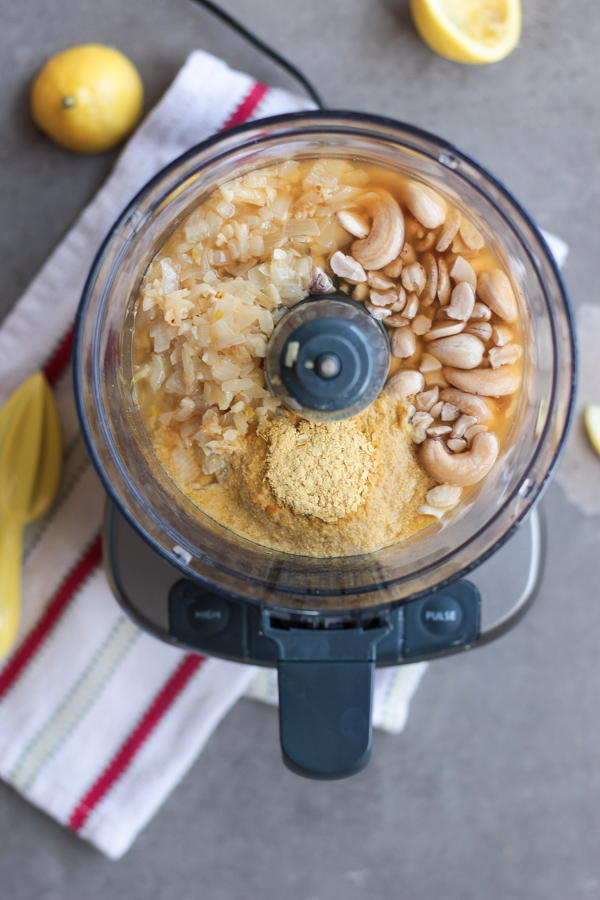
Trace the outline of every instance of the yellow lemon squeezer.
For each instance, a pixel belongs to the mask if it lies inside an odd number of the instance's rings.
[[[19,626],[21,598],[21,577],[24,526],[48,512],[57,491],[62,467],[62,439],[58,413],[50,385],[43,373],[36,373],[21,385],[9,398],[0,411],[0,661],[7,655],[14,643]]]

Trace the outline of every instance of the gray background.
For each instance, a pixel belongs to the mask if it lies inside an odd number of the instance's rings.
[[[320,900],[337,897],[377,900],[558,900],[600,897],[600,782],[598,545],[600,522],[577,513],[555,484],[546,494],[551,546],[541,599],[520,627],[491,648],[431,665],[417,693],[405,732],[399,738],[376,733],[372,765],[350,781],[325,784],[296,779],[279,763],[276,711],[242,700],[216,732],[202,756],[122,862],[111,863],[0,784],[0,900],[92,900],[114,896],[137,900],[193,900]],[[331,105],[387,114],[440,134],[471,154],[505,182],[541,226],[567,239],[572,252],[563,272],[574,304],[595,299],[597,289],[600,140],[600,15],[595,4],[525,0],[521,46],[502,63],[487,67],[459,66],[436,57],[418,39],[403,0],[307,0],[294,5],[278,0],[224,0],[224,5],[310,73]],[[27,113],[27,87],[43,59],[66,46],[87,41],[115,44],[137,63],[146,85],[148,107],[161,96],[192,47],[205,48],[264,81],[293,88],[291,80],[204,11],[185,0],[27,0],[27,4],[0,0],[0,315],[6,313],[109,172],[115,155],[81,158],[57,149],[37,133]]]

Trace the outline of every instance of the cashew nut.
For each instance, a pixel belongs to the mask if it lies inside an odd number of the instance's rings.
[[[404,219],[400,206],[388,191],[379,188],[377,192],[378,197],[373,206],[373,222],[368,236],[353,243],[351,249],[352,256],[363,266],[368,269],[380,269],[392,262],[400,254],[404,241]]]
[[[472,319],[489,321],[491,317],[491,310],[483,303],[479,301],[476,301],[471,318]]]
[[[446,219],[445,224],[435,249],[439,252],[443,252],[447,250],[457,234],[461,221],[461,216],[459,212],[456,208],[451,208]]]
[[[472,325],[467,326],[466,331],[471,334],[473,334],[485,342],[489,340],[492,336],[492,325],[488,322],[477,322]]]
[[[471,284],[466,281],[460,281],[452,291],[450,304],[444,311],[446,316],[450,318],[462,321],[468,320],[472,313],[475,302],[475,292]]]
[[[446,337],[460,333],[465,329],[466,323],[464,322],[457,322],[456,324],[437,326],[425,335],[424,339],[429,342],[441,338]]]
[[[446,435],[450,433],[452,429],[450,425],[442,424],[438,424],[433,426],[432,426],[427,429],[427,435],[430,437],[440,437]]]
[[[425,503],[418,507],[417,512],[422,515],[428,515],[440,519],[443,517],[448,510],[447,509],[435,507]]]
[[[427,503],[437,508],[449,508],[455,506],[459,501],[462,494],[462,489],[458,486],[445,483],[432,488],[427,492],[426,497]]]
[[[381,293],[372,289],[369,298],[371,303],[376,306],[387,307],[391,308],[392,304],[398,301],[398,295],[396,291],[389,291],[385,293]]]
[[[423,253],[432,250],[436,242],[437,235],[436,230],[428,232],[423,239],[415,242],[415,248],[418,252]]]
[[[420,372],[406,369],[398,372],[389,378],[384,387],[384,391],[395,399],[403,400],[418,393],[423,390],[424,384],[424,380],[423,376]]]
[[[409,265],[417,261],[416,253],[413,247],[409,242],[405,242],[400,253],[399,257],[402,261],[403,265]]]
[[[392,315],[391,309],[379,306],[375,306],[367,301],[365,305],[366,310],[370,313],[372,317],[380,321]]]
[[[524,351],[520,345],[512,343],[508,343],[502,346],[490,348],[488,355],[492,368],[496,369],[503,365],[515,363],[521,356]]]
[[[424,292],[422,296],[423,303],[427,306],[431,305],[435,299],[438,288],[438,267],[436,259],[431,252],[426,252],[422,258],[422,264],[426,273],[426,284]]]
[[[469,450],[455,455],[449,454],[442,441],[438,439],[428,439],[423,443],[420,454],[421,463],[429,475],[440,484],[448,483],[462,487],[473,485],[482,480],[489,472],[496,461],[499,451],[499,440],[494,432],[481,432],[476,434]]]
[[[477,283],[477,277],[470,263],[461,256],[458,255],[450,271],[450,275],[457,284],[459,283],[466,282],[472,286],[475,290]]]
[[[392,356],[400,358],[407,358],[412,356],[416,350],[416,338],[410,327],[399,327],[393,333],[391,339],[391,344]]]
[[[439,360],[428,353],[424,352],[421,357],[419,368],[421,372],[429,372],[437,370],[441,370],[442,366]]]
[[[402,287],[398,285],[395,290],[395,299],[390,303],[390,307],[394,313],[401,312],[404,310],[407,300],[405,291]]]
[[[419,302],[418,298],[415,293],[410,293],[407,299],[405,308],[403,310],[403,315],[409,319],[415,318],[414,317],[418,311],[419,306]]]
[[[455,406],[460,412],[477,418],[479,422],[486,422],[491,418],[492,414],[487,402],[481,398],[470,393],[466,393],[455,388],[447,388],[441,392],[441,398],[445,401]]]
[[[420,295],[425,287],[427,280],[426,271],[420,263],[416,262],[404,267],[401,277],[403,287],[408,291]]]
[[[512,330],[506,326],[498,325],[490,327],[490,338],[493,334],[494,343],[498,346],[504,346],[512,340]]]
[[[458,408],[454,404],[441,400],[441,404],[442,402],[441,419],[444,422],[452,422],[459,418],[460,412]]]
[[[425,334],[430,331],[432,322],[429,317],[421,314],[415,317],[413,321],[411,326],[413,331],[416,335],[421,336]]]
[[[351,257],[344,254],[340,251],[336,251],[332,256],[330,260],[330,266],[333,272],[340,277],[353,282],[366,282],[367,278],[366,274],[361,264]]]
[[[508,277],[501,269],[493,269],[482,273],[477,280],[477,293],[480,298],[495,314],[509,323],[517,320],[517,303],[513,289]]]
[[[477,425],[478,421],[475,416],[463,414],[455,423],[452,429],[451,437],[452,439],[463,438],[467,429],[473,425]]]
[[[482,248],[485,242],[482,236],[477,229],[473,226],[471,222],[463,217],[461,217],[460,229],[460,236],[469,249],[478,250]]]
[[[348,232],[353,236],[357,238],[367,238],[371,227],[365,217],[354,211],[348,210],[339,210],[336,214],[339,224]]]
[[[521,378],[521,374],[517,367],[505,365],[498,369],[473,369],[469,371],[459,368],[444,368],[443,373],[449,383],[460,390],[469,393],[492,397],[505,396],[511,394],[518,388]]]
[[[424,411],[417,411],[412,418],[412,422],[414,426],[413,430],[412,439],[414,443],[421,444],[426,438],[428,429],[434,421],[432,416],[428,413]]]
[[[428,387],[437,385],[440,389],[449,387],[449,384],[443,374],[443,370],[441,367],[440,369],[423,373],[424,374],[425,382]]]
[[[473,440],[476,434],[483,432],[487,432],[487,426],[482,424],[476,423],[467,428],[464,433],[462,437],[469,442]]]
[[[383,274],[392,278],[397,278],[400,276],[403,266],[405,264],[401,254],[393,261],[388,265],[383,268]]]
[[[385,325],[390,327],[397,328],[408,326],[411,324],[410,320],[400,313],[396,313],[385,319]]]
[[[374,290],[370,291],[369,299],[373,306],[387,307],[391,312],[398,313],[402,311],[406,303],[406,294],[402,287],[396,286],[394,290],[389,291],[382,293]]]
[[[403,189],[403,200],[410,211],[420,224],[429,229],[434,229],[445,223],[446,211],[444,201],[432,191],[414,182],[408,182]]]
[[[361,282],[356,285],[352,294],[352,298],[358,302],[366,300],[369,295],[369,288],[367,282]]]
[[[473,369],[481,363],[485,349],[483,344],[475,335],[463,334],[456,334],[430,342],[428,349],[430,353],[440,360],[444,365],[456,367],[463,369]]]
[[[439,393],[439,389],[437,386],[424,392],[423,390],[416,395],[416,405],[419,410],[430,412],[432,408],[438,400]]]
[[[369,271],[367,277],[368,282],[371,287],[379,291],[383,290],[384,291],[395,289],[397,285],[388,277],[386,277],[375,271]]]
[[[437,293],[440,306],[445,306],[448,302],[450,298],[451,290],[450,280],[447,265],[443,257],[439,257],[438,262],[438,289]]]

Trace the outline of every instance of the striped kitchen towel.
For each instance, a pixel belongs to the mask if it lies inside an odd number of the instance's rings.
[[[26,377],[42,367],[53,386],[61,417],[65,446],[64,470],[57,500],[49,514],[27,530],[23,576],[23,614],[18,644],[10,657],[0,666],[0,776],[35,804],[114,859],[122,855],[194,761],[222,717],[248,687],[257,669],[183,652],[142,632],[124,616],[111,593],[102,568],[101,532],[104,492],[86,453],[76,417],[70,367],[73,319],[87,273],[102,239],[125,204],[163,166],[211,134],[251,119],[310,108],[310,102],[259,83],[203,52],[193,53],[158,106],[153,110],[124,149],[108,180],[0,327],[0,405]],[[377,673],[374,723],[395,732],[402,727],[410,697],[424,669],[420,667]],[[259,677],[251,696],[268,699],[274,683]]]

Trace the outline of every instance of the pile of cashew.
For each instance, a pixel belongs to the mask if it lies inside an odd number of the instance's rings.
[[[494,400],[512,395],[520,388],[522,346],[518,321],[518,304],[509,275],[499,267],[489,266],[490,255],[479,253],[486,245],[483,237],[467,218],[426,185],[408,180],[398,191],[398,198],[382,188],[370,193],[362,209],[340,210],[336,215],[341,226],[355,239],[346,252],[337,251],[329,261],[331,272],[352,285],[352,298],[365,303],[366,309],[388,329],[392,353],[402,367],[387,381],[386,392],[407,403],[414,441],[420,448],[420,463],[440,487],[431,490],[420,512],[439,518],[459,502],[463,488],[476,484],[490,472],[500,453],[500,440],[490,428],[504,413]]]

